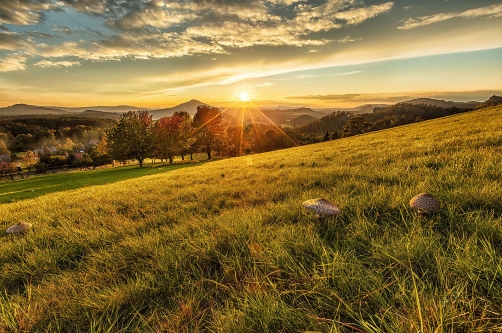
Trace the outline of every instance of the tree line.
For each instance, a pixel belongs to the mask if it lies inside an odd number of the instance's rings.
[[[459,108],[446,108],[422,104],[410,104],[400,103],[385,109],[375,109],[373,113],[354,115],[349,112],[338,111],[306,125],[294,128],[282,128],[276,125],[252,124],[245,126],[230,127],[223,120],[222,114],[219,109],[205,105],[199,106],[193,118],[187,112],[179,111],[170,116],[154,120],[147,110],[131,111],[123,114],[119,120],[48,116],[27,118],[0,119],[0,155],[12,153],[14,163],[1,163],[0,174],[12,176],[18,169],[17,164],[21,164],[30,171],[44,172],[49,168],[63,168],[67,167],[94,168],[117,161],[137,160],[141,168],[146,157],[173,163],[174,157],[181,156],[182,160],[197,153],[205,153],[210,160],[214,154],[233,157],[253,153],[258,153],[336,139],[467,111]],[[38,147],[38,155],[33,153],[34,147]],[[15,154],[24,151],[19,157]]]
[[[44,145],[50,147],[55,147],[61,153],[83,150],[90,140],[99,140],[102,136],[105,129],[113,124],[113,120],[107,119],[100,119],[44,115],[45,116],[33,116],[29,117],[25,116],[9,117],[0,118],[0,140],[10,153],[18,153],[32,150],[41,149]]]
[[[331,140],[384,129],[442,117],[469,111],[472,109],[463,109],[455,107],[446,108],[427,104],[419,104],[399,103],[390,107],[384,108],[377,108],[371,113],[355,115],[345,111],[336,111],[329,115],[310,123],[294,129],[298,136],[304,139],[300,142],[305,144]]]

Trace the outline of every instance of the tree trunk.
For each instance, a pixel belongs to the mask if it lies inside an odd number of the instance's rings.
[[[208,158],[208,160],[211,160],[212,156],[211,153],[211,149],[209,149],[206,151]]]
[[[171,156],[169,156],[169,163],[172,164],[173,162],[173,157]]]
[[[181,156],[182,161],[184,161],[184,157],[186,156],[182,155]]]
[[[140,168],[144,167],[143,166],[143,159],[138,159],[139,165],[140,163]]]
[[[190,160],[193,161],[193,155],[191,152],[190,156]]]

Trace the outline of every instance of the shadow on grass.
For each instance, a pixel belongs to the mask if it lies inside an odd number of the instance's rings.
[[[206,161],[190,162],[170,164],[163,163],[152,165],[145,165],[141,168],[134,166],[115,167],[81,171],[75,171],[63,173],[32,176],[28,178],[0,183],[0,203],[7,203],[20,200],[29,199],[51,193],[77,189],[90,186],[103,185],[134,178],[167,172],[178,169],[195,166],[199,166],[208,162]]]

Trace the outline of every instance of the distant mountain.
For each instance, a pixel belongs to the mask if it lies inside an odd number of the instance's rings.
[[[316,109],[316,111],[324,112],[325,114],[334,112],[339,111],[352,112],[350,113],[357,114],[371,113],[377,108],[384,108],[392,106],[389,104],[365,104],[356,107],[350,108],[334,108]]]
[[[251,123],[258,124],[263,124],[288,125],[291,120],[303,115],[307,115],[317,119],[321,118],[326,115],[326,113],[315,111],[309,108],[300,108],[283,110],[281,109],[269,109],[247,108],[242,108],[234,107],[232,108],[227,108],[222,110],[227,122],[231,126],[240,126],[242,121],[246,125]]]
[[[463,109],[472,109],[476,107],[476,106],[480,104],[481,103],[476,101],[464,102],[458,102],[441,100],[428,98],[416,98],[418,99],[414,99],[402,102],[402,103],[411,104],[423,104],[437,106],[446,108],[455,107]]]
[[[143,109],[138,107],[125,105],[120,105],[118,106],[97,106],[75,107],[54,107],[52,108],[64,110],[70,112],[76,113],[77,112],[83,112],[91,110],[94,111],[109,112],[124,113],[130,111],[135,111]]]
[[[352,112],[358,114],[371,113],[373,112],[375,108],[387,107],[391,106],[387,104],[366,104],[353,108]],[[350,110],[345,110],[348,111]]]
[[[192,100],[170,108],[165,108],[161,109],[151,110],[148,112],[154,117],[152,118],[157,119],[163,117],[167,117],[171,116],[176,112],[180,111],[184,111],[188,112],[191,116],[194,116],[197,110],[197,107],[201,105],[208,105],[198,100],[192,99]]]
[[[477,105],[476,108],[477,109],[483,108],[486,107],[501,105],[502,103],[502,97],[500,96],[493,95],[486,101]]]
[[[108,119],[118,120],[121,117],[122,113],[116,112],[108,112],[91,110],[87,110],[82,112],[77,113],[73,113],[71,114],[72,116],[89,118]]]
[[[304,115],[297,117],[289,121],[289,125],[294,126],[302,126],[314,121],[318,119],[318,118],[308,115]]]
[[[30,115],[48,115],[46,114],[55,115],[66,115],[69,113],[64,110],[49,107],[45,107],[23,104],[17,104],[3,108],[0,108],[0,116],[7,116]]]

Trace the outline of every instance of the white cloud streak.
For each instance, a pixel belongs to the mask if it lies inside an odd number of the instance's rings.
[[[466,18],[470,19],[483,17],[488,18],[494,18],[502,16],[502,4],[495,4],[495,5],[468,10],[463,12],[449,13],[440,13],[433,15],[427,16],[423,16],[415,19],[411,18],[406,20],[398,29],[402,30],[406,30],[423,26],[459,17]]]
[[[3,58],[0,58],[0,72],[7,72],[12,71],[25,70],[26,68],[26,63],[27,57],[23,55],[19,54],[14,54]]]
[[[42,16],[41,11],[58,8],[57,4],[52,3],[48,0],[43,0],[35,2],[30,1],[8,0],[0,0],[0,23],[19,25],[33,25],[38,23]]]
[[[51,67],[65,67],[80,66],[81,64],[80,62],[76,61],[56,61],[56,62],[45,60],[43,60],[38,62],[34,65],[44,68]]]

